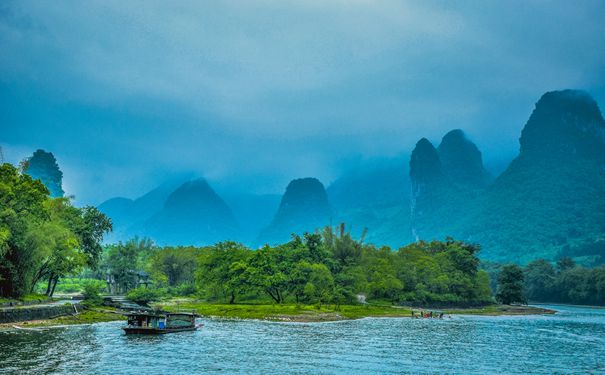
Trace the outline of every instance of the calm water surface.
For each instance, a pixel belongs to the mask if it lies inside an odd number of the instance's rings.
[[[500,374],[605,373],[605,309],[553,306],[559,313],[553,316],[493,317],[462,316],[441,320],[424,320],[375,318],[333,323],[274,323],[258,321],[204,320],[205,327],[195,332],[176,333],[163,336],[125,336],[120,329],[121,323],[109,323],[53,329],[42,332],[0,331],[0,374],[169,374],[214,373],[312,374],[421,373]]]

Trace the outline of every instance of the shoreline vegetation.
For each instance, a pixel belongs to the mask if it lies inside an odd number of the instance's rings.
[[[603,269],[585,269],[577,266],[568,258],[558,260],[556,267],[546,261],[535,261],[524,269],[517,265],[482,265],[478,255],[482,246],[448,237],[444,240],[418,241],[396,249],[365,242],[365,231],[357,239],[344,224],[317,229],[314,233],[293,234],[288,242],[251,248],[237,242],[227,241],[205,246],[158,246],[149,239],[134,238],[124,243],[103,245],[103,236],[113,229],[111,219],[93,207],[76,208],[69,198],[53,198],[43,184],[9,163],[0,166],[0,182],[5,192],[0,198],[5,214],[0,219],[0,302],[5,305],[17,300],[24,304],[48,301],[56,294],[81,293],[86,310],[71,316],[36,322],[31,325],[57,325],[91,323],[122,318],[117,312],[102,307],[104,294],[128,300],[140,305],[153,305],[170,309],[191,309],[204,316],[262,319],[280,321],[328,321],[369,317],[412,317],[412,309],[401,305],[424,306],[415,310],[442,311],[446,314],[477,314],[492,315],[548,313],[538,308],[505,306],[518,304],[526,305],[527,300],[549,300],[601,302],[605,293],[601,280]],[[47,315],[15,316],[7,321],[60,315],[52,313]],[[481,308],[448,308],[443,306],[486,306]]]
[[[412,318],[412,311],[418,316],[418,311],[425,311],[442,312],[446,315],[487,315],[491,316],[508,315],[525,315],[556,314],[555,310],[538,307],[522,305],[489,305],[481,307],[467,308],[448,308],[440,309],[428,307],[419,307],[363,304],[351,305],[342,305],[336,308],[324,307],[320,308],[316,305],[277,304],[269,305],[243,304],[217,304],[194,301],[181,301],[177,303],[163,304],[160,308],[170,311],[187,311],[194,312],[206,318],[260,319],[259,320],[291,322],[320,322],[350,320],[366,318]]]
[[[446,316],[453,315],[480,315],[491,316],[556,314],[554,310],[533,306],[511,305],[489,305],[482,307],[437,309],[426,307],[418,307],[359,304],[355,305],[342,305],[336,308],[323,306],[319,308],[315,305],[277,304],[226,304],[202,302],[191,299],[176,299],[152,306],[170,312],[182,311],[195,312],[205,319],[246,319],[262,320],[274,322],[290,322],[305,323],[330,322],[361,319],[366,318],[412,318],[412,309],[418,316],[418,311],[426,311],[443,312]],[[91,324],[125,320],[124,312],[118,309],[109,307],[88,307],[77,314],[42,320],[35,320],[23,322],[1,323],[0,330],[14,329],[37,330],[44,328],[58,328],[73,325]]]

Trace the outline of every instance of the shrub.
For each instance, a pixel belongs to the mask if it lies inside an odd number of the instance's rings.
[[[171,296],[178,297],[183,297],[195,295],[197,292],[195,285],[191,284],[181,284],[181,285],[171,288],[169,288],[169,293]]]
[[[162,289],[155,289],[142,287],[138,287],[129,291],[127,294],[128,299],[139,304],[145,305],[152,301],[157,301],[166,294],[166,291]]]
[[[100,284],[90,283],[85,284],[83,292],[85,304],[90,305],[99,305],[102,301],[100,295],[101,287],[98,285]]]

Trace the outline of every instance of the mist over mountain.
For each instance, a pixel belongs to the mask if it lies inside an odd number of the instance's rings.
[[[53,154],[40,149],[39,149],[34,152],[32,156],[26,159],[23,168],[24,172],[31,176],[32,178],[41,180],[41,181],[49,191],[51,197],[61,197],[65,195],[62,186],[62,182],[63,174]]]
[[[408,163],[409,155],[404,154],[393,158],[387,158],[360,163],[345,171],[333,182],[327,188],[327,192],[331,204],[336,211],[343,211],[366,207],[387,206],[401,203],[410,198]]]
[[[240,225],[238,233],[231,239],[249,245],[253,245],[257,239],[260,232],[270,224],[280,204],[281,196],[277,194],[268,194],[232,193],[222,195],[225,201],[231,209],[237,221]]]
[[[587,253],[581,249],[590,247],[605,235],[605,123],[597,104],[586,92],[570,90],[546,92],[538,102],[523,130],[520,140],[520,154],[494,182],[481,202],[480,211],[468,221],[466,230],[473,239],[483,244],[485,257],[518,261],[526,261],[539,257],[554,259],[562,253],[573,256],[580,252],[588,263],[594,258],[605,254]]]
[[[292,233],[302,234],[304,232],[312,232],[327,225],[331,225],[332,212],[324,185],[317,178],[299,178],[291,181],[288,185],[284,194],[281,199],[279,207],[270,225],[261,232],[257,242],[259,244],[269,243],[270,244],[281,243],[287,241]]]
[[[456,129],[447,133],[443,138],[437,149],[439,157],[443,170],[452,182],[459,185],[464,185],[471,188],[483,188],[490,182],[491,178],[484,166],[481,153],[475,144],[468,139],[462,130]]]
[[[520,152],[503,173],[489,184],[489,177],[482,165],[479,150],[469,141],[463,139],[459,131],[447,134],[436,151],[426,139],[421,140],[412,154],[410,165],[412,188],[411,230],[414,237],[427,240],[451,236],[479,243],[483,246],[482,257],[502,261],[526,262],[539,257],[555,259],[563,254],[569,255],[582,254],[587,263],[603,254],[585,251],[605,235],[605,151],[604,122],[597,104],[586,92],[570,90],[545,93],[538,102],[523,130],[520,140]]]
[[[385,158],[363,162],[346,171],[327,188],[328,197],[333,210],[334,223],[344,222],[354,235],[359,236],[367,229],[366,238],[369,242],[375,239],[381,243],[388,244],[401,242],[401,233],[388,227],[388,223],[408,228],[410,189],[408,153],[391,158]]]
[[[144,225],[146,235],[158,243],[164,245],[208,245],[236,237],[239,226],[231,210],[224,201],[210,186],[204,178],[184,183],[168,196],[162,209],[151,217]]]
[[[116,231],[111,239],[126,239],[133,235],[147,235],[162,243],[181,244],[200,244],[229,239],[255,246],[286,241],[291,234],[315,230],[325,225],[344,222],[356,237],[367,229],[366,241],[379,245],[401,246],[416,240],[442,239],[448,236],[482,244],[481,258],[501,261],[526,262],[539,257],[555,260],[562,256],[571,256],[585,264],[596,264],[605,259],[605,154],[605,124],[597,104],[585,91],[565,90],[543,94],[521,132],[519,153],[498,176],[494,177],[485,168],[481,151],[461,128],[446,132],[437,148],[426,138],[420,139],[410,154],[358,164],[342,174],[327,189],[315,178],[293,179],[283,195],[259,195],[246,192],[231,192],[220,198],[203,179],[180,186],[162,186],[137,199],[113,198],[98,206],[113,219]]]
[[[144,223],[156,213],[162,209],[168,197],[182,182],[176,181],[172,181],[164,183],[145,194],[133,200],[128,198],[120,197],[112,198],[102,203],[98,206],[99,210],[112,218],[113,226],[113,231],[106,236],[106,242],[126,241],[135,236],[144,236]]]

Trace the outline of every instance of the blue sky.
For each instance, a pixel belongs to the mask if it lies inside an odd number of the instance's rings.
[[[546,91],[567,88],[587,89],[602,106],[605,102],[605,3],[597,1],[432,2],[428,1],[178,1],[5,1],[0,4],[0,141],[7,159],[15,163],[40,147],[55,153],[64,172],[65,191],[75,195],[79,203],[96,203],[113,196],[138,196],[169,177],[204,176],[221,189],[280,193],[291,178],[316,175],[326,184],[360,160],[407,154],[423,135],[436,142],[448,129],[461,128],[478,144],[488,162],[512,158],[517,151],[520,131],[539,97]]]

